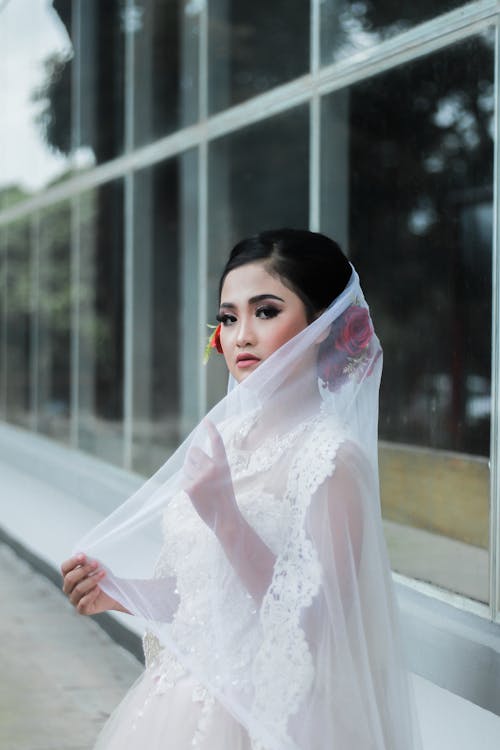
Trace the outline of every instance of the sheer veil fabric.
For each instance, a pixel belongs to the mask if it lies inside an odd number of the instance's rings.
[[[173,686],[180,675],[190,675],[247,732],[252,748],[263,750],[410,750],[418,748],[411,699],[400,651],[399,624],[381,526],[377,460],[378,391],[382,366],[381,349],[354,269],[348,287],[320,317],[266,360],[240,384],[230,383],[229,391],[156,474],[137,493],[85,537],[76,548],[99,560],[109,572],[101,587],[134,614],[146,619],[146,657],[158,678]],[[201,518],[186,492],[197,470],[191,459],[199,454],[198,447],[214,460],[213,496],[224,495],[222,483],[231,483],[245,534],[236,526],[227,537],[224,503],[210,520]]]

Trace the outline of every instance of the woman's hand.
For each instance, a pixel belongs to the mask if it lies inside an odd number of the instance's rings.
[[[206,418],[205,423],[209,435],[212,457],[196,446],[191,447],[188,451],[184,466],[184,472],[188,482],[184,488],[197,512],[204,522],[219,536],[236,530],[241,520],[241,516],[235,498],[230,470],[223,441],[219,433],[213,423]]]
[[[98,561],[88,560],[84,554],[80,554],[65,561],[61,566],[61,570],[63,577],[63,591],[81,615],[93,615],[110,610],[126,611],[118,602],[110,597],[100,588],[99,584],[106,575],[105,571],[100,569]]]
[[[259,604],[272,579],[275,556],[241,514],[237,505],[234,493],[230,470],[223,441],[219,433],[211,421],[205,420],[211,446],[212,458],[199,448],[193,447],[189,449],[184,466],[184,472],[189,481],[184,489],[189,496],[194,507],[202,519],[216,534],[229,561],[249,593]]]

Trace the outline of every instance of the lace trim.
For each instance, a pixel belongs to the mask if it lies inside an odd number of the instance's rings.
[[[188,674],[187,670],[176,658],[160,645],[158,638],[147,631],[143,638],[143,643],[147,667],[153,671],[153,685],[147,694],[140,708],[132,719],[132,730],[136,730],[139,722],[143,718],[148,705],[157,696],[161,696],[176,686],[179,680]],[[198,682],[194,681],[191,696],[193,703],[201,704],[199,718],[191,742],[192,748],[198,748],[204,744],[216,704],[216,699],[207,688]]]
[[[320,587],[322,576],[322,570],[314,546],[305,534],[305,518],[312,496],[327,477],[334,472],[337,451],[344,438],[340,430],[333,436],[332,429],[320,426],[313,430],[302,451],[292,465],[286,495],[291,508],[291,522],[288,536],[282,552],[276,561],[272,582],[262,604],[261,616],[264,638],[253,664],[252,678],[255,686],[254,712],[266,725],[275,727],[283,741],[292,742],[287,732],[287,724],[290,716],[296,713],[311,686],[314,676],[314,665],[305,634],[300,624],[301,611],[311,604]]]
[[[198,702],[202,704],[201,709],[201,713],[191,744],[194,749],[204,744],[209,726],[213,716],[216,703],[215,697],[204,686],[198,685],[193,690],[192,698],[193,702]]]
[[[267,471],[291,448],[301,434],[312,424],[313,419],[300,424],[293,430],[289,432],[285,436],[277,435],[267,438],[257,449],[251,450],[240,449],[233,445],[228,449],[228,456],[231,467],[231,472],[234,480],[239,480],[243,478]],[[313,421],[317,421],[319,417],[315,417]]]
[[[143,651],[145,659],[145,664],[146,668],[151,667],[156,661],[160,655],[163,649],[159,640],[155,635],[148,631],[146,631],[143,636],[142,641]]]

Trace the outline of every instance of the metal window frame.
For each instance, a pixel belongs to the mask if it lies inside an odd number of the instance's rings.
[[[40,389],[40,372],[38,367],[40,347],[40,269],[41,261],[40,228],[41,219],[39,210],[29,217],[30,255],[30,283],[31,287],[30,294],[30,311],[31,315],[30,328],[30,363],[31,367],[30,378],[30,404],[31,408],[30,421],[30,427],[33,432],[37,432],[39,427]]]
[[[79,397],[80,385],[80,293],[81,267],[80,218],[80,196],[74,196],[70,201],[71,206],[70,210],[71,262],[70,272],[71,278],[70,331],[70,375],[71,379],[70,386],[70,443],[74,448],[78,448],[79,436],[79,421],[80,401]]]
[[[492,348],[491,373],[492,393],[490,454],[490,615],[492,620],[500,623],[500,254],[500,116],[500,25],[497,24],[496,31],[495,60],[495,125],[493,181],[494,185],[493,202],[493,237],[492,260]]]
[[[0,410],[5,416],[7,412],[7,353],[8,349],[7,344],[7,323],[8,301],[9,295],[8,280],[9,262],[7,248],[6,235],[8,230],[0,231],[0,273],[3,273],[4,284],[1,296],[0,305],[1,312],[0,317],[1,332],[0,337],[0,370],[1,374],[0,383]]]
[[[320,176],[321,154],[321,101],[319,93],[315,90],[310,97],[309,150],[309,224],[311,231],[320,231],[320,203],[321,183]],[[321,6],[320,0],[311,0],[310,29],[310,71],[313,78],[318,77],[320,70],[320,52]]]
[[[310,107],[310,133],[309,204],[310,226],[314,231],[320,227],[321,101],[323,96],[474,36],[489,27],[496,26],[495,77],[494,231],[492,254],[492,385],[490,535],[490,604],[483,606],[431,586],[404,578],[405,583],[461,608],[472,610],[500,623],[500,258],[500,200],[498,184],[500,177],[500,66],[499,57],[500,35],[500,2],[496,0],[477,0],[418,25],[369,49],[323,67],[320,58],[321,0],[310,0],[310,71],[303,76],[219,113],[208,116],[208,4],[206,0],[199,7],[199,121],[135,150],[133,144],[134,89],[133,80],[134,30],[131,25],[126,30],[125,94],[126,98],[125,153],[111,161],[94,167],[9,208],[0,211],[0,226],[31,216],[35,221],[39,211],[62,200],[77,201],[80,194],[119,178],[125,181],[125,241],[124,420],[124,465],[130,468],[132,457],[133,416],[133,262],[133,176],[135,171],[196,148],[198,152],[198,217],[199,241],[198,254],[200,287],[199,294],[200,352],[202,348],[205,326],[208,252],[208,150],[211,141],[303,104]],[[198,401],[202,415],[206,402],[205,372],[200,372],[198,383]],[[75,301],[72,320],[72,337],[79,337],[78,309]],[[78,364],[77,338],[73,343],[72,372],[74,377]],[[73,282],[78,274],[79,250],[76,246],[73,261]],[[81,20],[81,0],[74,0],[76,10],[75,25]],[[75,408],[77,400],[77,381],[72,387],[72,403]],[[126,0],[125,10],[134,13],[134,0]],[[74,104],[74,114],[78,113],[81,103],[77,95]],[[77,443],[77,426],[72,427],[73,442]]]
[[[80,357],[80,301],[79,296],[81,261],[80,224],[80,195],[76,194],[70,198],[71,210],[70,222],[71,250],[71,292],[70,371],[71,375],[70,392],[70,443],[74,448],[78,448],[79,438],[79,425]],[[71,84],[73,93],[71,103],[72,149],[76,150],[79,146],[81,141],[81,111],[82,107],[81,92],[78,83],[81,79],[82,72],[81,59],[80,55],[76,55],[73,60]],[[79,48],[82,43],[82,0],[73,0],[72,34]]]
[[[198,147],[198,216],[199,228],[198,263],[199,269],[198,278],[201,282],[198,291],[198,328],[199,332],[197,346],[199,353],[204,350],[207,316],[208,242],[208,178],[208,139],[204,126],[209,120],[209,100],[208,95],[209,77],[208,73],[209,57],[209,32],[208,3],[204,1],[200,12],[199,27],[199,53],[198,82],[198,115],[202,130],[199,140],[191,145]],[[205,367],[198,374],[198,390],[197,399],[200,419],[206,411],[207,397],[207,374]]]

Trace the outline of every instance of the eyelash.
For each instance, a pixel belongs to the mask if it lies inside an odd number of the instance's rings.
[[[230,323],[234,323],[236,320],[235,316],[225,313],[220,313],[216,315],[216,320],[224,326],[229,324]]]
[[[263,320],[271,319],[279,315],[281,311],[275,307],[271,306],[263,306],[258,308],[255,312],[256,317]],[[220,313],[216,315],[216,320],[224,326],[229,325],[237,321],[234,315],[227,313]]]
[[[260,313],[265,313],[265,317],[260,319],[270,319],[275,317],[281,312],[276,307],[272,306],[262,306],[256,310],[256,317],[259,317]]]

